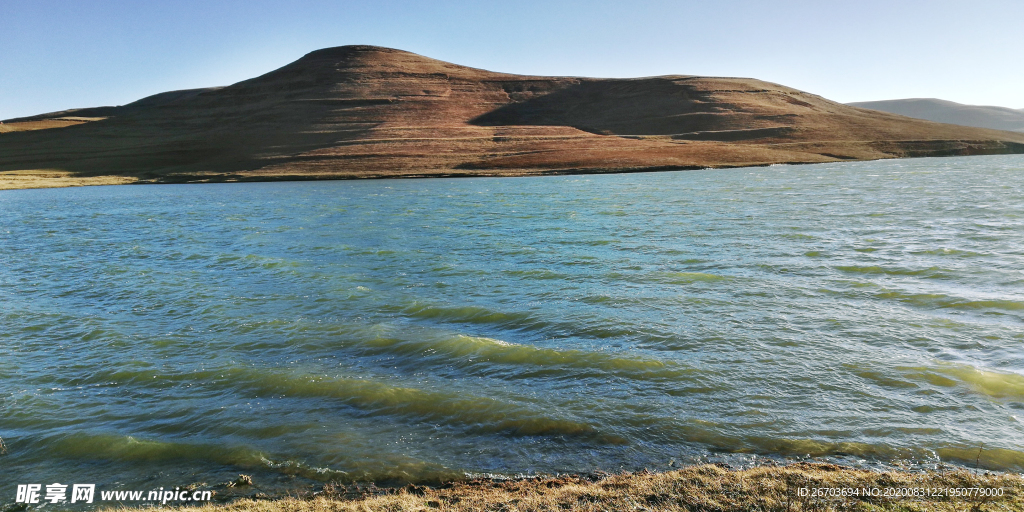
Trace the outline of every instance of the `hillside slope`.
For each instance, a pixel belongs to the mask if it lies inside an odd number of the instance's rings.
[[[906,99],[849,103],[852,106],[876,110],[937,122],[1002,130],[1024,132],[1024,109],[1018,110],[1003,107],[966,105],[949,101],[931,98]]]
[[[444,175],[515,175],[736,166],[917,156],[1024,152],[1024,134],[940,124],[842,105],[802,91],[752,79],[670,76],[630,79],[519,76],[460,66],[393,49],[368,46],[348,46],[315,51],[276,71],[226,87],[192,91],[103,113],[105,119],[60,128],[0,134],[0,172],[23,174],[43,170],[76,177],[109,176],[163,182],[300,179]]]

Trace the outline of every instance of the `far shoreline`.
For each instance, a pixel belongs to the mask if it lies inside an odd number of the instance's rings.
[[[490,169],[419,171],[388,173],[382,172],[346,172],[327,174],[285,174],[221,173],[169,175],[155,178],[143,178],[127,175],[105,175],[85,176],[58,169],[0,171],[0,191],[54,188],[69,188],[86,186],[239,183],[370,180],[405,179],[470,178],[500,178],[651,173],[708,170],[726,170],[780,166],[789,166],[935,158],[947,158],[989,156],[1009,156],[1017,153],[1002,154],[948,155],[938,156],[934,155],[842,160],[829,162],[809,161],[758,162],[746,164],[629,167],[625,168],[602,168],[598,167],[551,169]]]
[[[500,178],[589,175],[628,174],[709,170],[725,170],[766,167],[785,165],[804,165],[875,161],[912,158],[933,158],[929,157],[894,157],[888,158],[824,162],[797,161],[758,163],[743,165],[716,165],[660,166],[626,168],[515,169],[503,170],[481,170],[392,173],[380,173],[358,172],[330,174],[294,174],[270,175],[228,173],[216,174],[172,175],[155,178],[141,178],[133,176],[113,175],[81,176],[67,171],[50,169],[9,171],[0,172],[0,191],[54,188],[69,188],[87,186],[235,183],[372,180],[403,179],[470,178]]]

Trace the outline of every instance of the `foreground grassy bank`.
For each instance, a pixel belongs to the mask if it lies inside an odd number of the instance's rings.
[[[539,478],[508,481],[476,480],[433,487],[409,486],[401,489],[381,490],[327,485],[323,491],[306,496],[271,499],[241,499],[224,504],[213,504],[186,509],[208,512],[285,512],[398,511],[606,511],[816,511],[820,510],[881,511],[994,511],[1024,510],[1024,479],[1019,475],[990,475],[965,470],[935,471],[925,473],[895,472],[880,473],[825,464],[802,463],[789,466],[731,470],[714,465],[695,466],[662,473],[631,473],[588,478],[582,477]]]

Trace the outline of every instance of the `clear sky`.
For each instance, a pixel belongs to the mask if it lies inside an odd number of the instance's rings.
[[[452,62],[497,71],[526,74],[625,77],[677,74],[756,77],[845,102],[931,96],[963,103],[1024,108],[1024,1],[1020,0],[874,0],[564,1],[554,0],[478,1],[176,0],[0,0],[0,119],[78,107],[124,104],[148,95],[169,90],[226,85],[268,72],[319,48],[351,44],[370,44],[397,48]]]

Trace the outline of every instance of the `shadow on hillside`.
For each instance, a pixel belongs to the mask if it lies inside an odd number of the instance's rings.
[[[688,77],[658,77],[657,78],[583,81],[537,97],[506,105],[472,119],[470,123],[478,126],[529,125],[556,126],[569,126],[592,133],[607,135],[674,135],[702,132],[733,131],[751,127],[751,121],[763,123],[770,119],[723,104],[713,99],[710,93],[698,90],[687,83]],[[751,133],[749,138],[763,137],[758,133]],[[518,91],[505,90],[511,95]],[[712,136],[701,140],[715,140]]]

